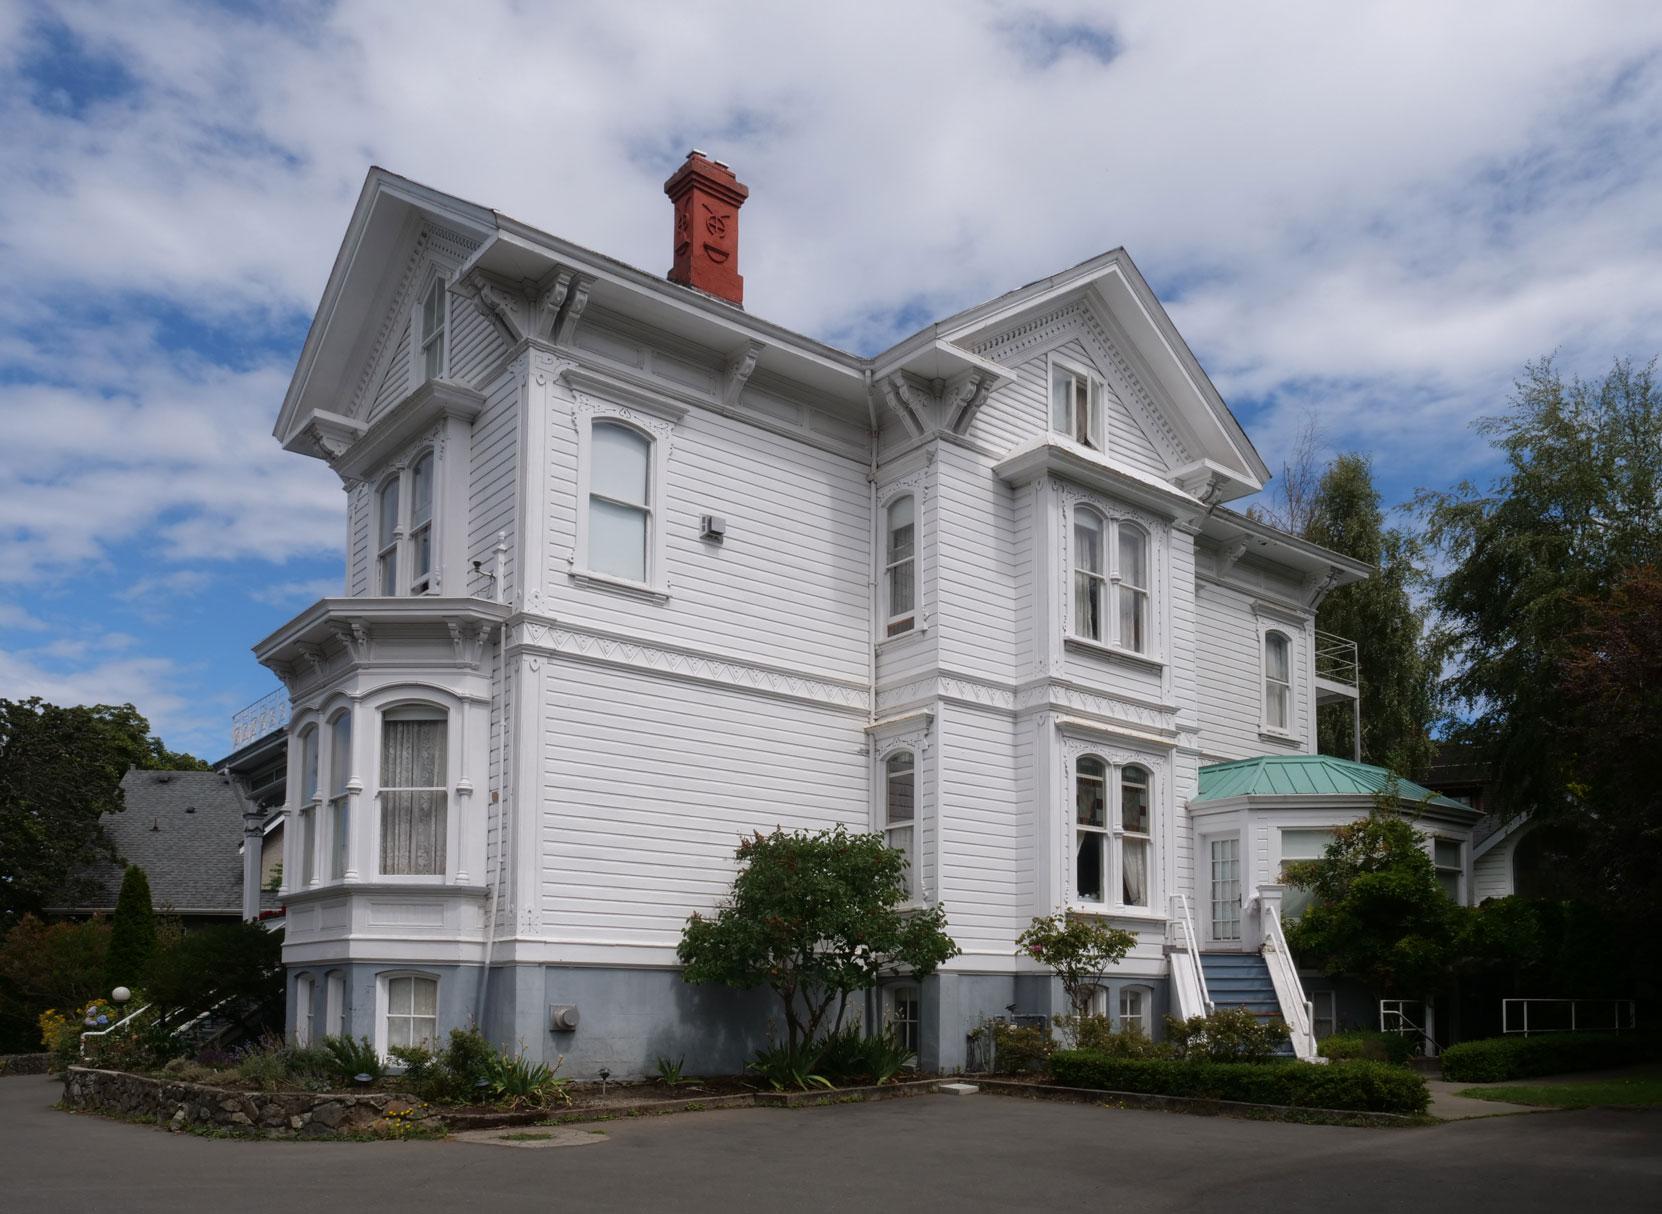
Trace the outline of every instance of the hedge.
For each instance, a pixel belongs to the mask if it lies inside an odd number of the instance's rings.
[[[1319,1041],[1318,1052],[1321,1056],[1336,1060],[1365,1060],[1384,1061],[1397,1064],[1406,1064],[1412,1056],[1413,1040],[1404,1034],[1382,1032],[1375,1030],[1355,1030],[1328,1036]]]
[[[1415,1072],[1385,1062],[1347,1061],[1320,1064],[1292,1061],[1257,1064],[1116,1058],[1090,1051],[1058,1051],[1050,1057],[1053,1076],[1063,1085],[1081,1088],[1363,1112],[1424,1113],[1430,1101],[1425,1081]]]
[[[1451,1046],[1442,1052],[1441,1061],[1444,1078],[1461,1082],[1492,1082],[1543,1075],[1617,1067],[1645,1061],[1656,1052],[1650,1040],[1632,1035],[1600,1034],[1551,1034],[1531,1037],[1513,1036],[1478,1040]]]

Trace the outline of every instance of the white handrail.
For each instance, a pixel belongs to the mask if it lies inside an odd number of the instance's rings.
[[[1614,1032],[1631,1031],[1636,1028],[1636,1008],[1634,1000],[1614,999],[1536,998],[1503,998],[1503,1034],[1520,1034],[1527,1036],[1533,1033],[1585,1031],[1578,1023],[1578,1007],[1582,1004],[1608,1005],[1611,1011],[1610,1026],[1595,1026],[1589,1031],[1607,1031]],[[1570,1020],[1568,1028],[1531,1028],[1529,1021],[1530,1004],[1569,1004]],[[1512,1010],[1514,1005],[1522,1005],[1523,1021],[1521,1028],[1512,1028]],[[1625,1009],[1627,1024],[1623,1024],[1621,1014]]]
[[[1267,901],[1262,904],[1263,943],[1261,950],[1286,1021],[1292,1031],[1291,1042],[1295,1055],[1306,1062],[1319,1058],[1314,1032],[1312,1004],[1305,996],[1290,949],[1284,935],[1277,906]]]
[[[84,1060],[87,1039],[93,1037],[104,1037],[130,1022],[149,1009],[151,1005],[146,1004],[121,1020],[105,1029],[84,1032],[79,1039],[79,1055]]]
[[[1185,893],[1176,893],[1173,897],[1179,908],[1178,918],[1184,934],[1183,946],[1188,958],[1186,966],[1198,992],[1203,1014],[1210,1014],[1215,1006],[1210,996],[1200,956],[1200,942],[1195,930],[1188,898]]]

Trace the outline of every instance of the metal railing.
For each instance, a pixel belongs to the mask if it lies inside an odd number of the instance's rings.
[[[1636,1005],[1634,1000],[1607,999],[1504,998],[1503,1003],[1503,1034],[1520,1034],[1588,1031],[1597,1032],[1614,1032],[1633,1031],[1636,1027]],[[1554,1012],[1568,1011],[1568,1024],[1563,1024],[1561,1015],[1553,1017],[1553,1022],[1544,1024],[1539,1016],[1533,1026],[1530,1022],[1530,1005],[1551,1005]],[[1607,1015],[1579,1013],[1582,1007],[1601,1008],[1607,1010]]]
[[[286,726],[289,722],[291,706],[287,689],[279,689],[256,701],[233,715],[232,726],[232,748],[237,749]]]
[[[1380,1032],[1396,1032],[1402,1035],[1416,1037],[1420,1040],[1419,1052],[1427,1057],[1436,1057],[1441,1048],[1428,1030],[1408,1015],[1407,1009],[1418,1009],[1414,1014],[1430,1024],[1430,1010],[1424,1002],[1416,1000],[1380,1000]]]
[[[1335,683],[1352,687],[1358,687],[1359,655],[1356,641],[1317,629],[1315,633],[1315,661],[1316,677]]]
[[[79,1056],[85,1060],[87,1043],[90,1038],[103,1038],[129,1023],[148,1010],[151,1005],[146,1004],[115,1023],[102,1030],[89,1030],[83,1033],[79,1040]]]
[[[1313,1006],[1307,998],[1297,974],[1294,958],[1285,938],[1277,908],[1266,902],[1262,904],[1263,941],[1261,951],[1285,1019],[1292,1031],[1291,1042],[1295,1055],[1303,1061],[1314,1061],[1318,1059],[1314,1030]]]
[[[1193,1014],[1208,1014],[1215,1008],[1209,992],[1200,958],[1200,941],[1195,929],[1187,894],[1179,893],[1171,896],[1172,910],[1169,922],[1182,930],[1183,938],[1175,943],[1178,951],[1173,953],[1173,980],[1179,996],[1180,1013],[1186,1017]],[[1198,998],[1199,1012],[1181,1006],[1185,991],[1193,998]],[[1186,960],[1179,962],[1175,959],[1180,953]]]

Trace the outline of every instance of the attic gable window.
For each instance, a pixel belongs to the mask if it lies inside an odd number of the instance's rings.
[[[446,283],[442,278],[436,278],[431,284],[422,304],[420,314],[420,346],[422,362],[423,380],[439,378],[444,371],[447,318]]]
[[[1090,374],[1081,368],[1054,360],[1051,365],[1051,429],[1083,446],[1098,451],[1106,450],[1102,411],[1102,393],[1100,385]]]

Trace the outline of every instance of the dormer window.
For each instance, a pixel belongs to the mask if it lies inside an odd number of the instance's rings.
[[[1051,364],[1051,425],[1053,430],[1092,450],[1101,451],[1106,449],[1102,412],[1102,393],[1098,382],[1083,369],[1057,361]]]
[[[420,345],[423,373],[422,380],[439,378],[444,371],[447,309],[446,298],[446,284],[442,278],[436,278],[431,284],[422,304],[420,315]]]

